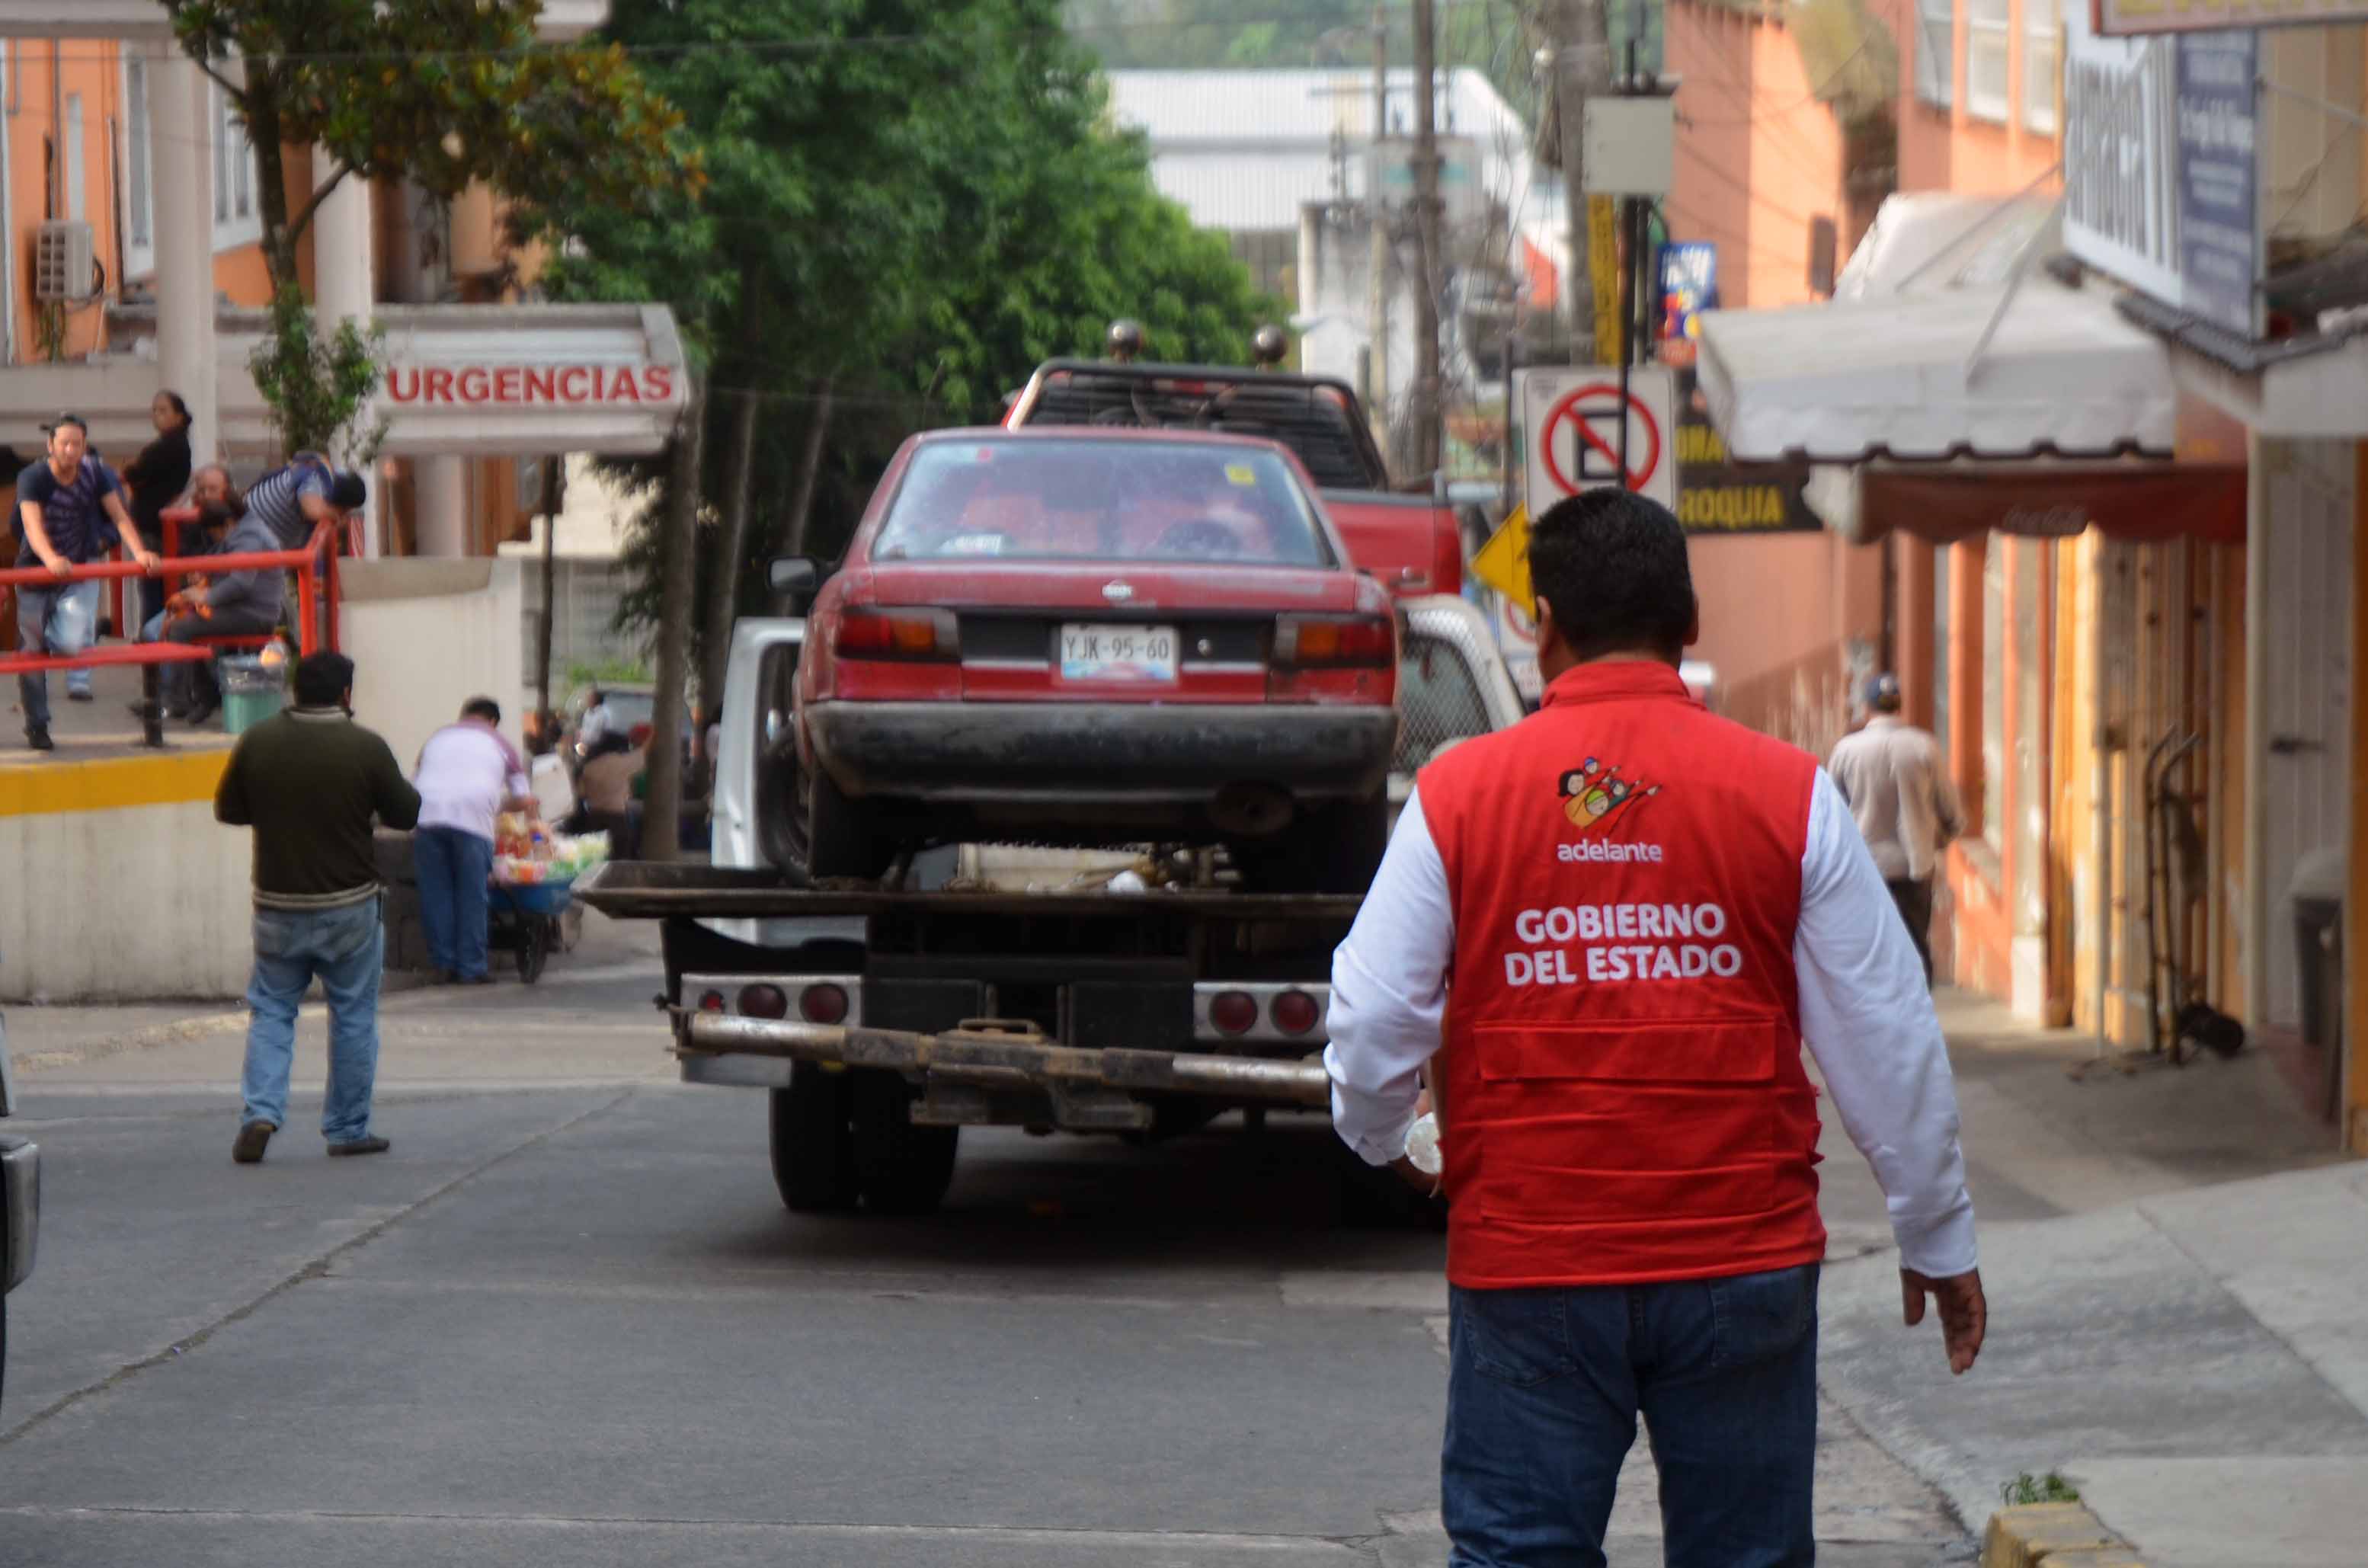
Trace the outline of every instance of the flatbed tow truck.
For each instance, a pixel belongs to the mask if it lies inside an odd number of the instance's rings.
[[[1200,1127],[1227,1110],[1324,1109],[1329,1090],[1320,1060],[1331,952],[1355,918],[1357,897],[1235,893],[1227,890],[1044,892],[837,890],[791,887],[768,869],[614,861],[579,882],[578,897],[609,915],[661,921],[674,1051],[687,1082],[769,1089],[772,1174],[791,1210],[926,1212],[940,1200],[951,1177],[960,1128],[988,1123],[1152,1138]],[[716,929],[714,923],[756,922],[767,939],[751,943]]]

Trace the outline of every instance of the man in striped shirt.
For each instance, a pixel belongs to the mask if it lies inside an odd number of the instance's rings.
[[[367,502],[367,486],[359,475],[350,471],[337,471],[319,453],[302,452],[288,464],[259,480],[246,494],[249,518],[258,518],[271,530],[281,551],[304,548],[319,523],[340,525]]]

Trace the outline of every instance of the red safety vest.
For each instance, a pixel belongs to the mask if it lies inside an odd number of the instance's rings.
[[[1716,1277],[1798,1266],[1822,1258],[1826,1235],[1817,1210],[1816,1093],[1803,1067],[1793,950],[1815,760],[1796,749],[1707,713],[1666,664],[1613,661],[1578,665],[1548,687],[1542,710],[1511,730],[1461,744],[1419,774],[1420,808],[1445,867],[1455,922],[1455,952],[1438,1073],[1450,1213],[1449,1278],[1465,1288],[1604,1284]]]

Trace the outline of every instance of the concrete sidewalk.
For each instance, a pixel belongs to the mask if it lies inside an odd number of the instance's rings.
[[[1942,1386],[1913,1375],[1931,1347],[1904,1336],[1870,1273],[1888,1273],[1889,1258],[1864,1258],[1833,1267],[1826,1292],[1824,1373],[1830,1396],[1884,1446],[1941,1488],[1969,1524],[1998,1507],[2002,1484],[2022,1472],[2064,1471],[2105,1524],[2134,1543],[2148,1568],[2333,1568],[2362,1562],[2359,1501],[2368,1488],[2368,1165],[2350,1164],[2150,1197],[2059,1220],[1986,1225],[1982,1264],[1991,1305],[1988,1346],[1973,1374]]]

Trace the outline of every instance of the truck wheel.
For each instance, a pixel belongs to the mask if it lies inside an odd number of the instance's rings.
[[[769,1148],[774,1179],[784,1204],[793,1213],[842,1211],[855,1207],[860,1191],[850,1124],[849,1074],[825,1073],[816,1064],[801,1062],[792,1064],[790,1087],[770,1092]]]
[[[851,1074],[854,1161],[866,1206],[873,1212],[890,1215],[918,1215],[935,1211],[951,1182],[960,1128],[914,1125],[908,1112],[917,1095],[902,1078],[893,1072],[871,1070]]]
[[[1252,889],[1267,893],[1361,894],[1368,891],[1386,847],[1389,831],[1388,803],[1385,796],[1370,802],[1346,802],[1305,812],[1279,840],[1235,847],[1234,857]]]
[[[895,858],[897,845],[876,833],[872,813],[860,803],[848,799],[825,771],[818,768],[803,778],[805,857],[809,880],[848,879],[875,881],[886,872]]]

